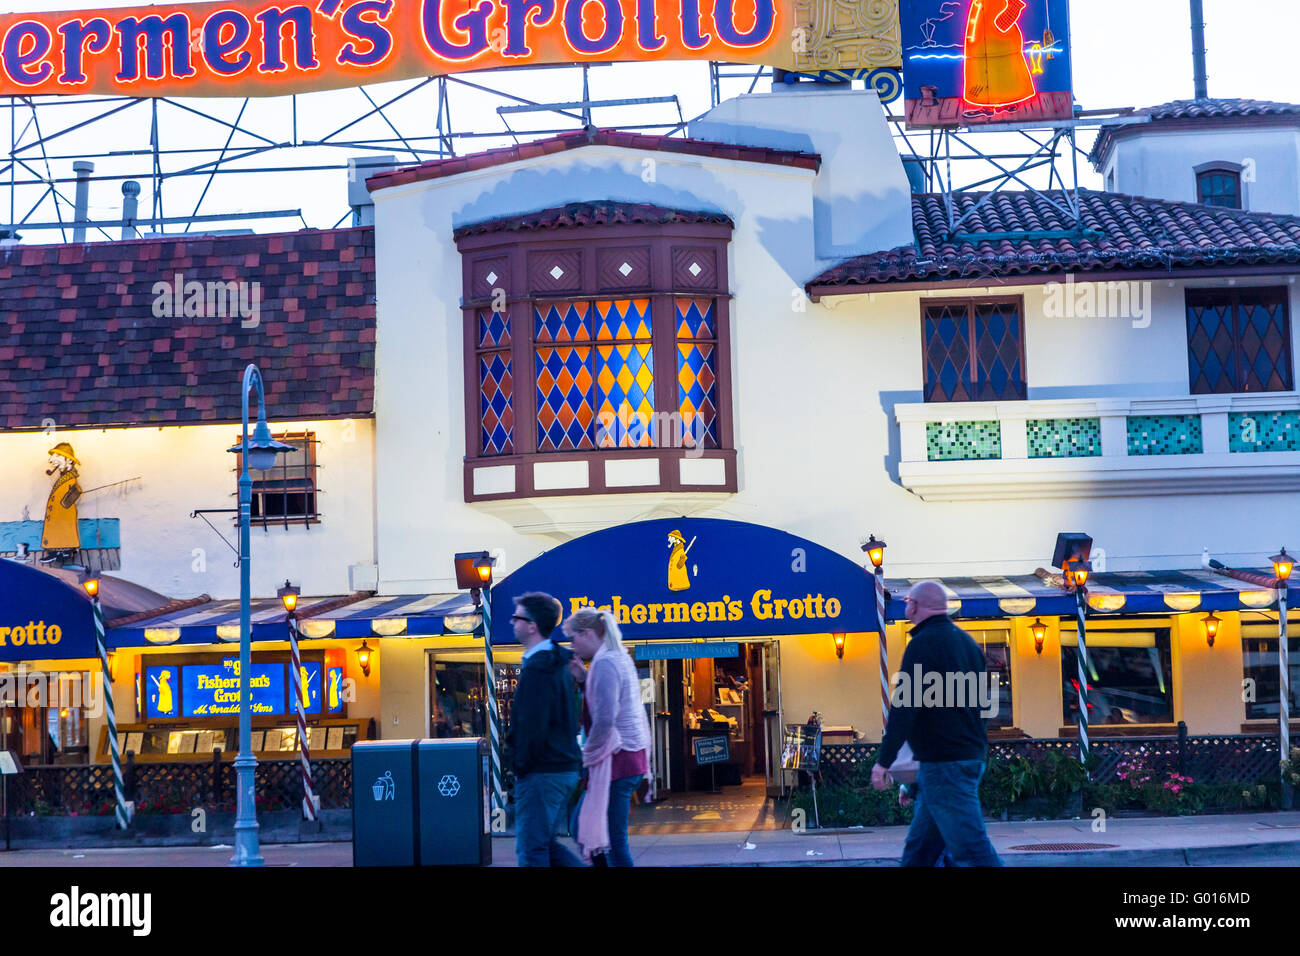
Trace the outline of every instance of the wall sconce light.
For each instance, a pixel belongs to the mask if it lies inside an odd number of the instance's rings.
[[[1221,621],[1213,613],[1209,613],[1202,622],[1207,643],[1210,648],[1214,647],[1215,640]]]
[[[373,652],[368,646],[363,638],[363,643],[355,652],[357,656],[358,662],[364,676],[369,677],[371,668],[371,656]]]
[[[846,635],[843,633],[836,633],[832,635],[834,640],[837,658],[842,660],[844,655]]]
[[[1030,630],[1034,640],[1036,654],[1041,655],[1043,651],[1044,642],[1047,626],[1040,619],[1036,619],[1034,623],[1030,625]]]

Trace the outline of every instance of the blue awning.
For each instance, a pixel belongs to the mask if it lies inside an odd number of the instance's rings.
[[[1089,608],[1096,613],[1137,614],[1253,610],[1263,610],[1276,607],[1277,591],[1205,570],[1093,573],[1087,585]],[[1076,614],[1076,596],[1030,575],[947,578],[940,580],[948,592],[950,613],[965,618],[999,618],[1023,616],[1060,616]],[[926,578],[888,579],[885,584],[891,596],[886,615],[892,621],[905,619],[905,597],[911,584]],[[1288,591],[1288,604],[1300,596],[1294,587]]]
[[[304,639],[359,639],[373,637],[412,637],[473,632],[481,622],[468,596],[461,594],[420,595],[372,597],[313,614],[312,608],[340,601],[338,597],[299,599],[299,631]],[[239,600],[228,600],[199,605],[107,631],[109,646],[114,648],[239,642]],[[278,599],[258,599],[251,603],[252,640],[257,641],[288,641],[285,611]]]
[[[36,568],[17,561],[0,558],[0,662],[13,662],[27,660],[89,658],[97,655],[91,600],[84,591]]]

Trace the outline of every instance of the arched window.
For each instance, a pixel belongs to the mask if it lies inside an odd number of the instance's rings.
[[[1217,162],[1196,167],[1197,201],[1202,204],[1234,209],[1243,209],[1241,166],[1235,163]]]
[[[466,391],[466,500],[544,495],[687,490],[736,490],[730,415],[728,245],[733,224],[726,216],[620,203],[590,203],[461,227],[455,235],[463,260]]]

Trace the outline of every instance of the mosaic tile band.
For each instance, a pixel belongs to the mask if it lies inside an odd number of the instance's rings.
[[[966,421],[952,422],[926,423],[928,461],[954,461],[993,460],[1002,458],[1001,429],[999,421]]]
[[[1070,419],[1031,419],[1026,422],[1028,453],[1030,459],[1096,457],[1102,455],[1101,440],[1101,427],[1099,418],[1074,418]]]
[[[1172,415],[1168,416],[1132,416],[1127,418],[1127,433],[1128,455],[1133,456],[1194,455],[1203,453],[1202,419],[1197,415]]]

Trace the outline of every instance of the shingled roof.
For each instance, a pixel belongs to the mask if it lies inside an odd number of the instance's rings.
[[[551,137],[459,157],[436,160],[402,169],[375,174],[366,180],[370,192],[405,184],[446,177],[470,171],[591,146],[610,146],[631,149],[704,156],[742,162],[762,163],[818,170],[822,159],[817,154],[763,147],[745,146],[661,135],[650,135],[614,130],[593,129],[567,132]]]
[[[655,205],[608,201],[572,203],[527,214],[503,217],[458,227],[454,232],[454,238],[458,240],[466,236],[508,232],[526,232],[608,225],[633,224],[651,224],[658,225],[703,223],[735,226],[728,215],[718,212],[688,211],[666,208]]]
[[[239,422],[241,416],[239,382],[245,365],[256,361],[264,374],[270,416],[277,421],[372,416],[375,325],[374,236],[371,227],[265,235],[177,238],[67,245],[7,246],[0,255],[0,429],[40,429],[45,418],[65,427]],[[244,282],[249,305],[258,282],[257,325],[246,329],[240,316],[155,317],[156,283],[174,284],[179,274],[183,283]]]
[[[985,203],[960,225],[961,233],[949,241],[942,195],[920,193],[912,198],[916,244],[846,260],[811,281],[807,287],[812,297],[853,292],[852,287],[904,286],[966,280],[1015,279],[1081,273],[1166,273],[1300,264],[1300,218],[1106,193],[1080,191],[1081,224],[1066,220],[1059,207],[1067,202],[1061,193],[1001,192],[954,195],[958,217]]]
[[[1209,98],[1175,101],[1135,110],[1131,115],[1135,117],[1149,117],[1149,122],[1120,125],[1102,126],[1089,157],[1099,172],[1116,139],[1153,129],[1167,130],[1256,125],[1300,124],[1300,104],[1244,99]]]

